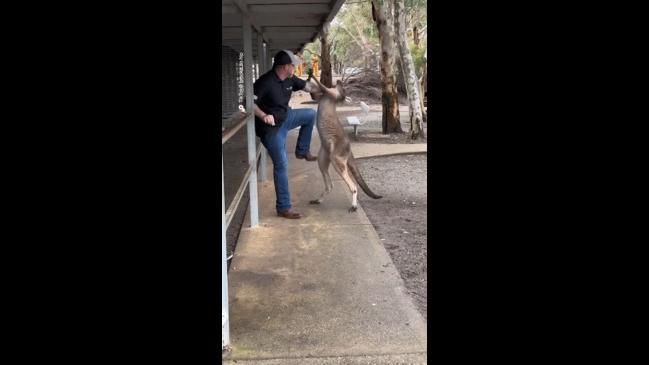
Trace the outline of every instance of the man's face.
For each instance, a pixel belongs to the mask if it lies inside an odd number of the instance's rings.
[[[291,77],[294,73],[295,66],[291,64],[286,64],[288,65],[284,65],[278,66],[278,76],[283,80],[286,78]],[[281,74],[279,73],[280,71],[281,69]]]

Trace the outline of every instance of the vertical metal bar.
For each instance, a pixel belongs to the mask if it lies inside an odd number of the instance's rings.
[[[256,166],[256,138],[254,124],[252,77],[252,43],[251,26],[249,18],[244,15],[242,20],[244,53],[244,89],[246,97],[246,110],[251,112],[247,122],[247,145],[249,166]],[[257,227],[259,220],[258,207],[257,172],[257,168],[253,168],[249,178],[250,215],[250,227]]]
[[[227,267],[226,232],[227,231],[225,209],[224,181],[223,168],[223,157],[222,159],[222,251],[222,324],[222,349],[223,349],[230,345],[229,316],[229,309],[228,290]]]
[[[264,38],[260,38],[258,44],[259,53],[260,57],[259,56],[260,66],[260,73],[262,74],[266,72],[266,62],[265,47],[263,39]]]
[[[263,39],[260,33],[258,36],[258,63],[260,75],[261,74],[265,73],[266,61]],[[259,173],[259,181],[267,181],[267,153],[266,149],[262,147],[261,149]]]

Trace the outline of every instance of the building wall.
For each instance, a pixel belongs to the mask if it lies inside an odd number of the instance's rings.
[[[243,55],[227,46],[222,46],[222,78],[221,76],[222,84],[222,109],[223,115],[227,115],[231,113],[239,110],[239,105],[245,106],[243,76]],[[256,80],[260,75],[261,71],[257,65],[258,61],[255,57],[252,61],[252,70],[253,80]],[[231,127],[226,123],[223,127]]]
[[[239,61],[239,53],[228,47],[222,46],[222,72],[221,76],[222,84],[222,111],[224,115],[238,110],[239,102],[239,74],[240,70]]]

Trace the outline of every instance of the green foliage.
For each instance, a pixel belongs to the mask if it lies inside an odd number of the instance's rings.
[[[344,4],[331,25],[329,32],[329,40],[331,44],[331,55],[347,66],[362,66],[364,63],[363,54],[363,45],[365,41],[370,50],[376,53],[379,48],[378,33],[374,24],[371,18],[371,6],[369,0],[368,2]]]
[[[330,51],[332,58],[342,63],[347,67],[363,67],[365,63],[364,56],[367,56],[367,50],[363,49],[364,44],[369,50],[370,56],[374,61],[378,60],[380,49],[378,31],[372,19],[370,1],[351,0],[343,5],[330,25],[329,32]],[[409,28],[415,25],[421,30],[426,26],[426,0],[404,0],[406,22]],[[415,66],[418,70],[424,62],[423,56],[426,46],[426,33],[424,32],[420,37],[419,47],[414,47],[412,36],[407,38]],[[314,54],[320,55],[321,49],[320,40],[316,40],[306,46],[302,55],[304,60],[305,71],[310,68],[311,60]]]
[[[316,41],[308,44],[304,49],[302,56],[303,57],[305,69],[307,68],[306,65],[310,70],[311,60],[313,56],[318,57],[319,54],[320,56],[321,50],[321,44],[319,39],[316,39]]]
[[[422,76],[420,71],[426,60],[425,61],[424,55],[426,51],[426,45],[420,42],[420,47],[415,46],[411,40],[409,43],[409,47],[413,61],[416,72],[418,77]]]

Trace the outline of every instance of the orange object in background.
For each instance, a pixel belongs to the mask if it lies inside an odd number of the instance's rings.
[[[300,77],[303,75],[304,71],[304,60],[301,55],[296,55],[300,62],[295,68],[294,74],[299,77]]]
[[[312,65],[313,75],[317,77],[318,75],[319,77],[318,68],[318,61],[316,57],[312,57]]]

